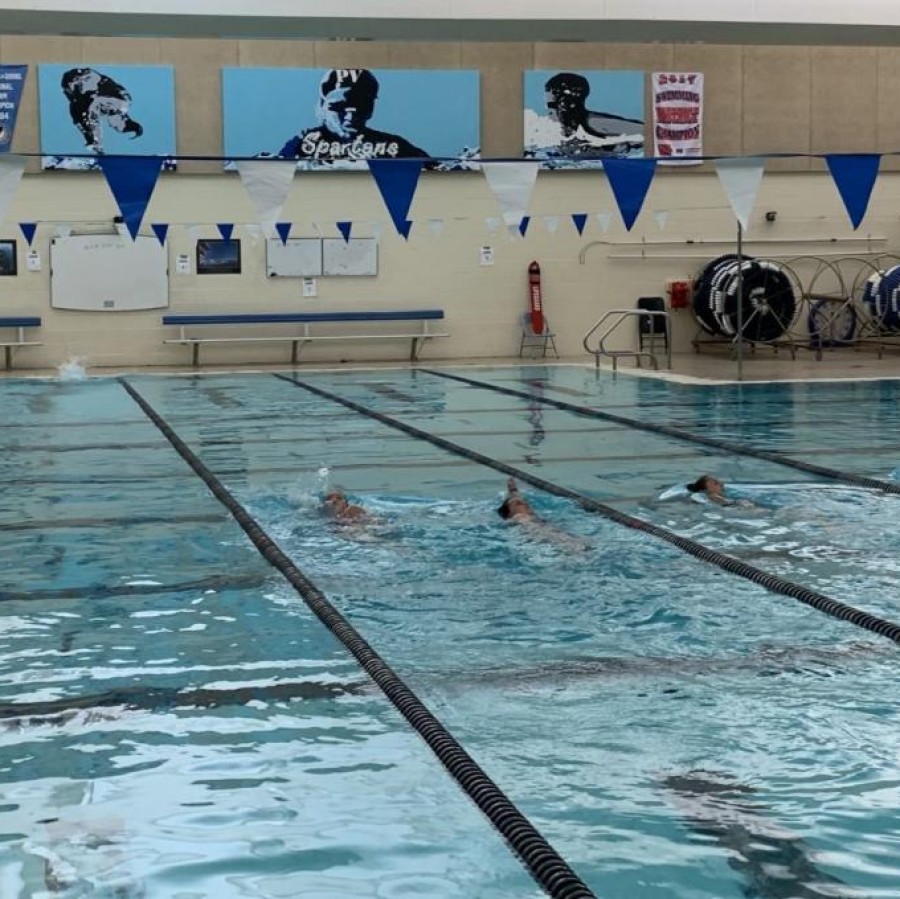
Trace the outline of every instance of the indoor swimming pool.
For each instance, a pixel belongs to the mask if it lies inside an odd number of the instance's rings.
[[[897,624],[900,612],[900,381],[687,385],[572,366],[519,366],[131,376],[70,381],[11,378],[0,383],[0,571],[0,897],[51,897],[498,899],[563,895],[629,899],[900,898]],[[341,642],[252,541],[197,471],[205,470],[296,568],[309,593],[319,592],[371,646],[582,883],[566,895],[543,884]],[[547,528],[524,528],[496,514],[511,474]],[[368,523],[343,527],[323,514],[322,498],[339,488],[371,514]],[[708,471],[722,478],[735,504],[722,506],[688,494],[682,486]],[[859,611],[836,617],[788,595],[794,588]]]

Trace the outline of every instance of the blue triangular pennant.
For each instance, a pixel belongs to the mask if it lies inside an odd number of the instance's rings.
[[[650,158],[621,159],[611,158],[603,160],[603,167],[627,230],[631,229],[642,207],[654,175],[657,160]]]
[[[136,238],[144,214],[148,205],[157,181],[161,166],[160,158],[146,157],[98,156],[98,163],[106,178],[132,239]]]
[[[858,228],[864,218],[878,172],[881,156],[877,154],[827,154],[825,158],[834,181],[853,225],[854,230]]]
[[[345,242],[349,242],[352,228],[352,221],[341,221],[336,223],[336,225],[342,236]]]
[[[518,229],[520,236],[525,237],[530,223],[531,217],[529,216],[523,216],[520,220],[518,227]]]
[[[587,214],[579,213],[570,215],[579,235],[582,235],[588,218]]]
[[[217,227],[223,240],[230,241],[232,237],[234,226],[232,223],[218,223]]]
[[[165,223],[152,223],[151,228],[158,240],[160,245],[164,246],[166,241],[167,233],[169,229],[169,225]]]
[[[369,159],[368,165],[398,233],[408,239],[411,224],[406,217],[411,205],[423,164],[422,159],[405,159],[381,160]]]
[[[287,246],[288,239],[291,235],[291,222],[275,222],[275,231],[281,239],[282,246]]]
[[[37,227],[37,223],[33,222],[20,222],[19,227],[27,242],[28,246],[32,246]]]

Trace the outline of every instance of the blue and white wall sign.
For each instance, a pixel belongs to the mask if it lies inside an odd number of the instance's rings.
[[[1,65],[0,70],[0,153],[9,152],[13,139],[19,106],[27,72],[27,65]]]
[[[426,167],[444,170],[474,168],[480,155],[479,72],[459,70],[408,70],[248,68],[222,69],[224,152],[228,158],[269,156],[297,160],[298,169],[324,170],[365,169],[368,159],[421,158]]]
[[[644,73],[640,71],[589,70],[581,71],[536,70],[525,72],[524,93],[524,154],[526,158],[541,159],[543,168],[600,168],[603,158],[626,158],[644,156]]]
[[[70,64],[39,65],[39,90],[42,166],[46,169],[96,169],[98,155],[138,155],[168,157],[170,161],[164,167],[171,168],[176,150],[175,123],[174,74],[172,67]],[[86,158],[77,158],[77,154],[88,154]]]

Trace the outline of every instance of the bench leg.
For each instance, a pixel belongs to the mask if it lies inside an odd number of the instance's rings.
[[[11,370],[12,354],[12,346],[4,346],[5,356],[5,367],[6,371]]]
[[[192,364],[195,368],[199,366],[199,343],[192,343]]]
[[[412,344],[411,348],[410,361],[418,361],[421,346],[429,339],[430,335],[423,335],[412,338]]]
[[[294,340],[296,341],[292,341],[292,350],[291,361],[292,365],[298,365],[298,345],[299,341]]]

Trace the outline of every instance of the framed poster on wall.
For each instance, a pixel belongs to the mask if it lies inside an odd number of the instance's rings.
[[[15,240],[0,240],[0,276],[13,276],[17,275],[17,253]]]
[[[241,274],[241,241],[237,239],[199,239],[196,246],[196,271],[198,275],[207,274]]]

